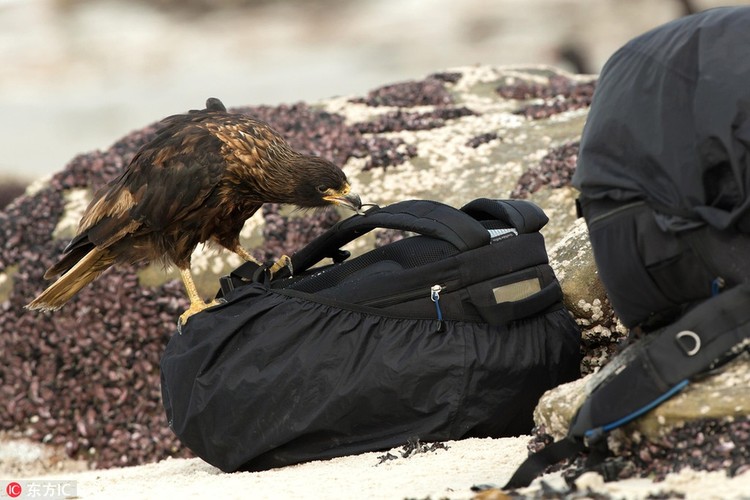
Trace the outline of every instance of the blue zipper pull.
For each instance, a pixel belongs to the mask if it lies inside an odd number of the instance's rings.
[[[716,277],[711,283],[711,288],[712,296],[716,296],[717,295],[722,291],[725,286],[725,280],[721,277]]]
[[[438,323],[437,328],[437,332],[442,332],[444,329],[443,317],[442,312],[439,301],[440,299],[440,292],[445,288],[440,285],[435,285],[431,287],[430,299],[435,303],[437,315]]]

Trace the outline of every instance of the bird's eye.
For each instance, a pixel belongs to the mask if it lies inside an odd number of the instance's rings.
[[[327,192],[328,188],[324,185],[320,185],[316,188],[319,193],[323,194]]]

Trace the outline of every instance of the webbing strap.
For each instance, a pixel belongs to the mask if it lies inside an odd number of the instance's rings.
[[[529,456],[519,467],[510,479],[502,489],[504,490],[515,489],[528,486],[534,479],[543,473],[546,468],[563,460],[574,457],[586,448],[583,440],[569,436],[561,440],[548,445],[540,451]]]

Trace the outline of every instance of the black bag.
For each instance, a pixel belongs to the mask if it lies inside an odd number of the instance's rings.
[[[750,6],[737,6],[711,9],[671,21],[632,39],[614,53],[603,67],[581,139],[577,167],[571,182],[581,192],[580,204],[587,223],[599,274],[615,312],[625,326],[650,330],[664,326],[717,291],[750,282],[750,174]]]
[[[404,201],[343,220],[292,257],[295,277],[268,279],[264,268],[247,263],[221,282],[226,303],[197,314],[169,342],[161,363],[163,400],[170,426],[183,443],[201,458],[225,471],[254,470],[399,446],[414,438],[433,441],[527,433],[531,430],[533,409],[544,390],[579,377],[579,330],[562,303],[560,287],[548,262],[542,235],[538,232],[548,218],[531,202],[479,199],[458,210],[433,201]],[[351,259],[339,247],[376,228],[392,228],[418,233]],[[335,264],[309,269],[325,257],[333,257]]]
[[[750,69],[750,7],[729,7],[712,9],[669,22],[631,40],[611,57],[603,68],[583,133],[573,185],[581,191],[579,207],[586,219],[599,273],[616,313],[625,325],[652,333],[621,353],[597,374],[598,382],[573,419],[566,437],[530,456],[518,469],[503,489],[525,487],[548,466],[588,450],[587,468],[601,472],[609,480],[618,473],[605,465],[607,433],[652,409],[750,346],[750,234],[750,178],[748,174],[750,137],[749,87]]]

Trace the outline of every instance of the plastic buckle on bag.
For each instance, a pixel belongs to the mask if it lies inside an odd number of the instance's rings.
[[[220,297],[224,297],[235,289],[234,283],[231,275],[224,275],[219,278],[220,288]]]
[[[225,297],[228,294],[236,289],[249,283],[252,278],[254,273],[258,267],[257,264],[251,262],[247,262],[237,268],[228,275],[221,276],[219,279],[220,288],[216,296],[217,299]]]

